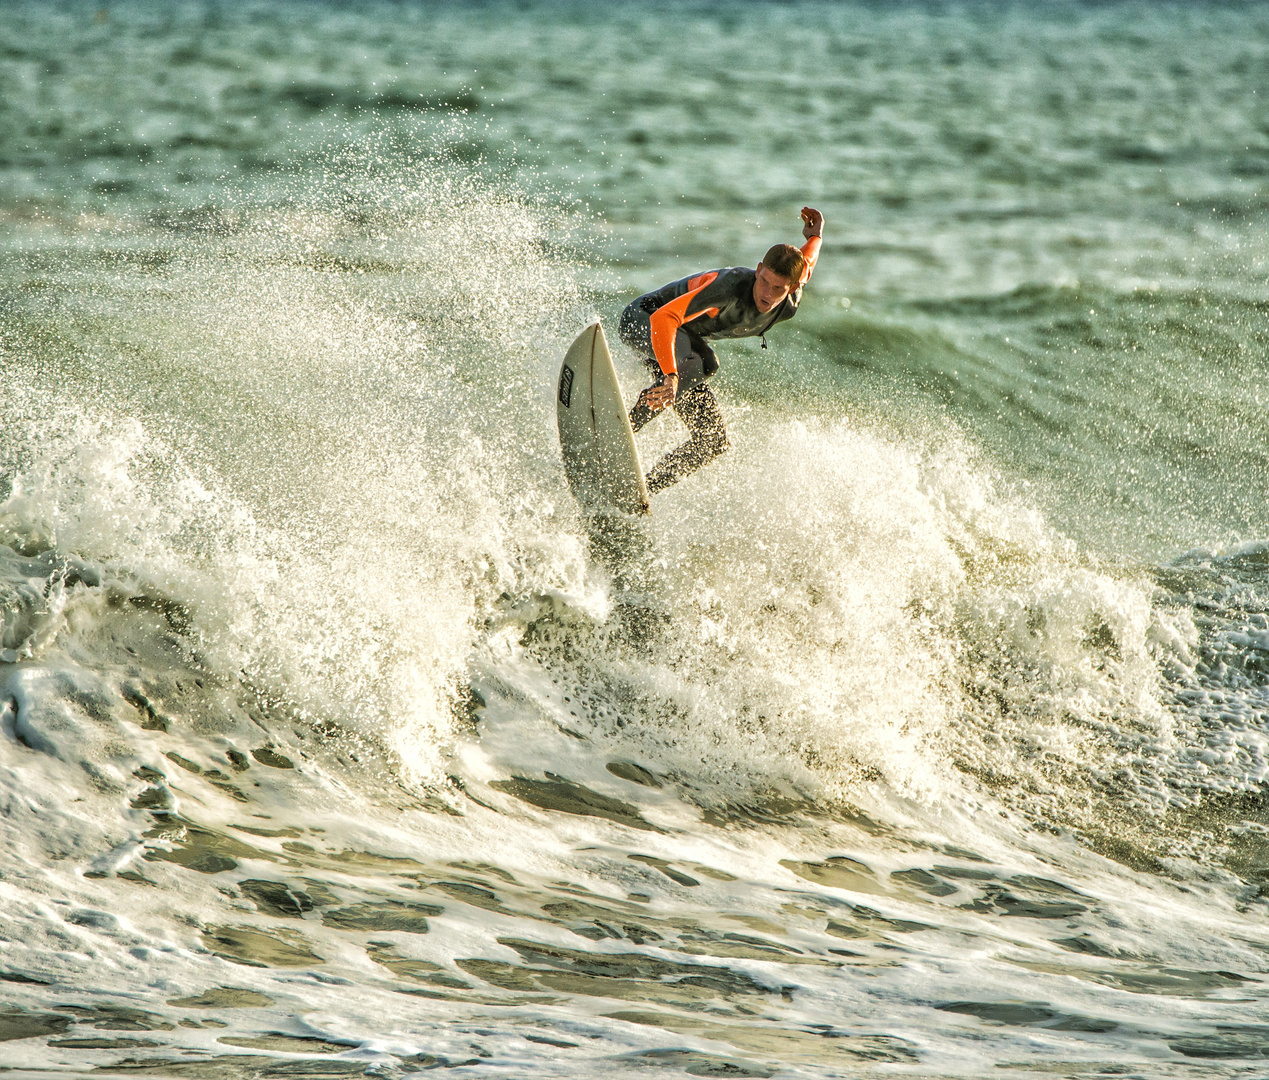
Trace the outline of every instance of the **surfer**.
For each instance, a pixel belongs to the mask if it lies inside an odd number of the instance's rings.
[[[801,249],[786,243],[772,247],[755,269],[736,267],[705,272],[677,280],[635,299],[623,312],[618,330],[623,341],[641,355],[656,381],[641,393],[628,418],[636,433],[669,404],[689,429],[690,439],[666,455],[647,475],[647,489],[652,494],[673,484],[725,451],[729,444],[721,412],[706,382],[719,368],[719,361],[707,341],[721,338],[762,337],[777,323],[793,318],[819,253],[824,216],[817,210],[806,206],[801,212],[805,242]]]

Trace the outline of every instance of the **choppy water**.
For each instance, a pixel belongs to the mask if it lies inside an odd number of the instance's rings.
[[[1269,1065],[1269,522],[1266,375],[1269,12],[1257,5],[771,5],[57,4],[0,3],[0,837],[0,1069],[17,1076],[533,1076],[1261,1077]],[[810,202],[827,215],[826,247],[798,321],[757,343],[728,343],[717,383],[733,449],[628,528],[592,535],[562,481],[550,391],[561,351],[586,320],[690,270],[754,262]],[[645,462],[681,437],[669,419],[640,436]],[[631,397],[639,365],[617,356]]]

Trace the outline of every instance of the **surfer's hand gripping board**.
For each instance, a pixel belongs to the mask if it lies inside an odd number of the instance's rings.
[[[649,513],[650,499],[621,390],[601,325],[597,320],[585,328],[567,351],[559,373],[556,397],[558,429],[565,472],[572,493],[587,511],[616,510],[628,514]]]

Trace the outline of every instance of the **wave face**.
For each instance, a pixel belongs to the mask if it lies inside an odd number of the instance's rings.
[[[1269,24],[1258,6],[684,5],[589,5],[8,4],[0,32],[0,1061],[21,1076],[136,1073],[169,1077],[598,1075],[821,1076],[1243,1075],[1264,1057],[1269,877],[1269,438],[1264,420],[1263,184],[1269,153],[1259,102]],[[808,201],[826,210],[827,245],[797,321],[759,343],[726,343],[716,384],[733,446],[635,522],[587,519],[565,488],[554,427],[553,380],[567,342],[596,314],[610,327],[633,295],[696,269],[755,262]],[[683,438],[676,420],[660,419],[639,436],[645,464]],[[619,376],[633,398],[641,366],[618,349]]]

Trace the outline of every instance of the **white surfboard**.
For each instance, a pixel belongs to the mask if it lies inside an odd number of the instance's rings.
[[[601,325],[596,321],[582,331],[565,355],[557,385],[557,420],[565,473],[574,496],[587,509],[614,509],[629,514],[650,512],[650,499],[624,400]]]

